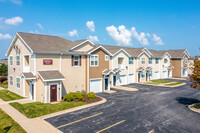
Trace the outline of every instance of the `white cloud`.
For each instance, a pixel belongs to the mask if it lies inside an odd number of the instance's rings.
[[[0,40],[2,40],[11,39],[12,37],[12,36],[8,34],[4,34],[0,33]]]
[[[152,36],[148,33],[145,34],[149,37]]]
[[[78,36],[78,32],[75,28],[74,30],[68,32],[68,35],[72,37],[77,36]]]
[[[20,0],[11,0],[12,3],[20,5],[22,4],[22,1]]]
[[[111,26],[106,27],[106,29],[110,37],[119,45],[132,45],[131,42],[132,41],[131,36],[131,32],[127,29],[126,29],[124,25],[119,26],[118,29],[114,26],[113,25]]]
[[[35,24],[42,30],[43,30],[43,26],[39,23]]]
[[[7,18],[4,22],[7,24],[12,25],[17,25],[23,22],[23,18],[19,17],[13,17],[8,19]]]
[[[139,35],[137,32],[134,26],[133,28],[132,26],[131,30],[132,36],[138,41],[142,44],[145,45],[149,45],[149,43],[146,37],[144,36],[146,36],[144,32],[141,32]]]
[[[153,39],[152,39],[155,43],[157,45],[163,45],[164,44],[161,38],[155,34],[153,34]]]
[[[87,21],[86,25],[89,29],[91,32],[95,32],[95,26],[93,21]]]
[[[36,30],[34,31],[29,31],[31,32],[29,33],[40,34],[40,32]]]
[[[91,35],[87,38],[90,40],[94,42],[99,42],[99,40],[97,36],[91,36]]]

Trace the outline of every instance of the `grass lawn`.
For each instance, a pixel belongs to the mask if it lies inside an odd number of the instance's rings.
[[[146,82],[145,84],[155,85],[159,85],[161,83],[151,82]]]
[[[7,89],[8,87],[8,85],[0,85],[0,87]]]
[[[151,82],[156,83],[169,83],[173,81],[160,80],[151,80]]]
[[[47,104],[38,102],[23,104],[17,103],[19,102],[13,102],[15,103],[10,103],[10,105],[17,109],[20,112],[29,118],[33,118],[45,115],[56,112],[72,108],[79,106],[81,106],[86,104],[88,103],[80,102],[62,102],[55,104]]]
[[[5,101],[8,101],[20,99],[24,98],[8,90],[0,90],[0,98]]]
[[[195,103],[193,107],[197,109],[200,109],[200,103],[196,104]]]
[[[3,111],[0,109],[0,133],[26,133],[26,131],[17,123],[9,116]]]
[[[182,82],[176,82],[174,83],[167,84],[164,86],[173,86],[178,85],[184,83]]]

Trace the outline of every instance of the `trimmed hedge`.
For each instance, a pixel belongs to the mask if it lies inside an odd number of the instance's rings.
[[[76,100],[83,101],[85,101],[85,96],[84,98],[85,94],[81,92],[71,92],[69,93],[68,94],[64,96],[64,101],[68,101],[68,102]]]
[[[92,100],[96,99],[95,93],[94,92],[90,92],[86,94],[86,95],[89,100]]]

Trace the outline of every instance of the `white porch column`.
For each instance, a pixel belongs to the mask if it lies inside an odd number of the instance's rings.
[[[47,103],[47,82],[45,82],[45,103]]]
[[[62,99],[62,81],[60,81],[60,102]]]

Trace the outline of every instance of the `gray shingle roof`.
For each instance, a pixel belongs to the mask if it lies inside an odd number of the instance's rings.
[[[184,51],[187,49],[179,49],[175,50],[166,50],[170,55],[172,58],[183,58],[184,54]]]
[[[32,78],[36,78],[36,76],[34,76],[32,72],[25,72],[27,73],[22,73],[22,74],[26,80],[28,77],[29,79]]]
[[[148,50],[152,53],[153,57],[161,58],[166,52],[167,51],[159,51],[150,49]]]
[[[44,71],[38,71],[39,74],[43,80],[53,80],[58,79],[56,80],[61,80],[65,78],[58,70],[48,70]]]
[[[0,60],[0,64],[4,64],[8,65],[8,60]]]

